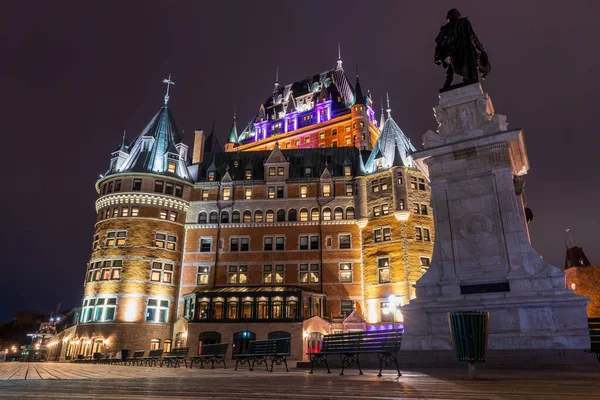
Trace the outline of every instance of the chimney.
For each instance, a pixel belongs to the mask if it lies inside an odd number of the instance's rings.
[[[205,136],[203,130],[195,130],[192,159],[192,164],[198,164],[202,162],[203,158],[205,142]]]

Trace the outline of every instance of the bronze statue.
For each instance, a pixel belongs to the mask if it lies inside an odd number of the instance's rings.
[[[461,76],[466,84],[478,82],[478,74],[482,74],[483,80],[491,70],[491,65],[482,44],[479,41],[469,21],[466,17],[462,18],[460,12],[456,9],[451,9],[447,14],[447,23],[440,28],[440,31],[435,40],[436,44],[435,55],[435,64],[443,66],[446,70],[446,80],[444,84],[444,88],[449,88],[452,82],[455,73]]]

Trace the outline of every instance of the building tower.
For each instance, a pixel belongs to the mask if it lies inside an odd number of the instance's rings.
[[[584,252],[582,247],[574,246],[572,242],[572,247],[567,247],[566,252],[565,266],[564,268],[566,284],[567,288],[571,289],[577,294],[589,297],[590,301],[587,308],[587,313],[589,318],[600,318],[600,266],[591,264]]]
[[[192,186],[188,165],[188,148],[183,142],[168,105],[168,88],[164,104],[141,133],[129,145],[125,140],[112,155],[109,170],[95,183],[99,196],[96,202],[97,220],[94,233],[92,251],[85,279],[81,316],[76,335],[74,354],[91,354],[104,351],[145,348],[150,344],[155,348],[165,346],[167,351],[171,345],[172,324],[177,313],[185,218]],[[174,83],[169,80],[165,80],[168,86]]]

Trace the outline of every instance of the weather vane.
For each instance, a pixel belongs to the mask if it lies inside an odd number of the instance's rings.
[[[166,93],[164,97],[164,105],[167,105],[169,100],[169,91],[170,85],[175,85],[175,81],[174,83],[171,79],[171,74],[168,75],[170,76],[166,79],[163,79],[163,83],[165,83],[167,84],[167,88]]]

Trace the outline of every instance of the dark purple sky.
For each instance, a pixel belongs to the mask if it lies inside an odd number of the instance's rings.
[[[498,112],[508,116],[509,127],[524,127],[532,167],[527,180],[527,198],[536,218],[531,226],[533,243],[546,260],[562,267],[564,260],[564,228],[572,227],[576,243],[583,246],[592,262],[600,261],[599,239],[600,223],[600,199],[598,109],[600,57],[597,32],[600,3],[596,1],[561,2],[516,0],[433,2],[380,1],[364,2],[308,0],[300,1],[142,1],[18,1],[6,2],[0,15],[0,89],[2,153],[1,239],[0,322],[10,318],[16,309],[52,310],[62,300],[64,308],[79,305],[93,231],[96,177],[107,169],[110,153],[118,144],[125,128],[130,138],[137,135],[161,105],[164,88],[160,81],[171,72],[176,85],[171,94],[171,109],[190,146],[194,128],[209,129],[214,118],[221,141],[227,138],[233,107],[237,107],[239,127],[251,118],[271,91],[277,65],[281,84],[335,67],[338,40],[342,43],[343,66],[351,77],[359,64],[363,89],[371,88],[375,101],[389,91],[394,119],[416,145],[425,131],[436,127],[430,110],[437,102],[437,90],[443,82],[443,70],[433,64],[433,41],[449,7],[456,7],[469,18],[489,54],[494,69],[484,85]]]

